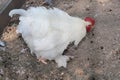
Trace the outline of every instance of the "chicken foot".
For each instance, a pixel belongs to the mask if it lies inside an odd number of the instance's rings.
[[[46,59],[41,57],[40,57],[39,56],[38,61],[44,63],[42,64],[47,64]]]
[[[62,55],[57,57],[56,56],[55,61],[58,65],[58,67],[62,67],[62,66],[66,68],[67,67],[67,63],[69,60],[74,58],[74,56],[70,56]]]

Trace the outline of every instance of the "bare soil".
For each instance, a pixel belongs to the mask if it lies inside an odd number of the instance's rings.
[[[53,6],[54,6],[63,10],[67,12],[71,15],[73,16],[77,16],[83,18],[88,16],[94,18],[96,22],[95,23],[94,29],[89,33],[87,35],[82,41],[77,48],[74,46],[72,44],[66,52],[65,50],[65,54],[67,54],[75,56],[75,58],[69,62],[67,68],[57,68],[57,64],[53,61],[48,61],[47,65],[37,62],[36,56],[35,55],[31,55],[29,50],[25,44],[21,37],[18,38],[12,41],[6,42],[6,47],[2,48],[0,48],[0,80],[120,80],[120,0],[53,0]],[[43,1],[41,0],[27,0],[25,4],[21,7],[25,9],[26,9],[30,6],[39,6],[41,5]],[[18,25],[18,17],[15,16],[15,17],[10,20],[9,26],[14,23]],[[23,50],[26,49],[25,51]]]

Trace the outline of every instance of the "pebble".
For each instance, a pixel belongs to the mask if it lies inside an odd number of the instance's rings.
[[[0,40],[0,46],[4,47],[5,45],[5,43],[4,42]]]

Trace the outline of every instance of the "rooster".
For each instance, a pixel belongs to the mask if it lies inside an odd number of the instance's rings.
[[[74,45],[77,46],[81,40],[85,37],[86,33],[90,31],[94,24],[94,20],[88,17],[83,20],[83,19],[77,17],[73,17],[71,16],[67,13],[59,9],[54,7],[49,9],[48,9],[44,7],[31,7],[26,10],[22,9],[14,9],[10,11],[9,15],[11,18],[14,14],[18,14],[20,15],[19,19],[20,21],[17,27],[17,28],[16,32],[21,34],[24,40],[30,49],[31,51],[31,53],[35,53],[37,57],[38,60],[43,62],[43,63],[47,64],[46,60],[55,60],[55,61],[58,65],[58,67],[65,67],[67,66],[67,62],[71,57],[72,56],[63,55],[64,50],[67,49],[68,45],[72,42],[74,42]]]

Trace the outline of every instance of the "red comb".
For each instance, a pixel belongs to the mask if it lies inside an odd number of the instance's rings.
[[[95,20],[89,17],[87,17],[83,20],[90,22],[91,22],[91,26],[93,26],[95,24]]]

